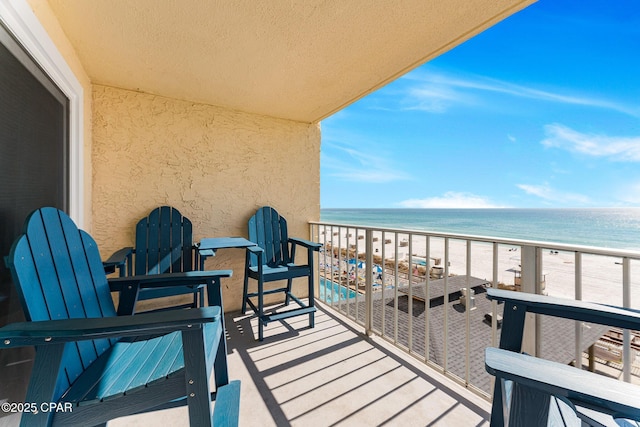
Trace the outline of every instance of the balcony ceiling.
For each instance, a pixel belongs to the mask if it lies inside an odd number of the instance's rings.
[[[535,1],[529,0],[263,0],[48,0],[93,83],[140,91],[180,99],[220,106],[252,113],[311,123],[321,120],[414,68],[441,54]]]

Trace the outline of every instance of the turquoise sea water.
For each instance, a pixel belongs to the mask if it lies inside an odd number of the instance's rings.
[[[321,209],[321,221],[333,223],[418,230],[552,242],[631,250],[640,250],[640,208],[603,208],[599,209]]]

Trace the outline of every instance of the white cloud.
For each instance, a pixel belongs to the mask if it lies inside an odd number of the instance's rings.
[[[590,203],[590,199],[586,196],[577,193],[563,192],[551,187],[546,183],[541,185],[519,184],[516,186],[526,193],[540,198],[546,201],[550,202],[568,204],[572,204],[585,205]]]
[[[456,76],[432,68],[428,72],[410,73],[402,79],[410,81],[416,81],[417,85],[410,88],[407,92],[406,102],[412,105],[403,109],[417,109],[432,112],[444,112],[449,107],[456,103],[461,104],[468,104],[476,102],[472,92],[486,92],[497,93],[522,98],[565,104],[586,106],[612,110],[636,117],[640,117],[640,108],[595,97],[566,94],[560,91],[554,92],[516,84],[501,80],[477,75],[469,75],[465,77]]]
[[[330,173],[330,175],[351,182],[357,182],[380,183],[390,182],[409,179],[406,175],[400,172],[391,171],[369,170],[355,169],[346,167],[341,170],[337,170]]]
[[[330,176],[342,179],[351,182],[359,182],[380,183],[397,181],[410,179],[410,176],[402,170],[394,168],[393,163],[388,156],[385,156],[383,150],[375,149],[372,143],[366,144],[367,150],[353,148],[343,143],[323,142],[323,150],[321,158],[322,169]]]
[[[640,207],[640,182],[633,182],[623,186],[618,190],[616,195],[618,200],[621,204],[625,206],[629,206]]]
[[[403,102],[404,105],[403,110],[416,110],[434,113],[444,113],[453,103],[463,103],[468,104],[472,102],[470,97],[445,85],[439,86],[435,83],[430,85],[424,85],[420,87],[414,87],[409,89],[408,96]]]
[[[421,199],[410,199],[400,202],[399,205],[406,208],[501,208],[506,207],[491,203],[486,197],[475,195],[470,193],[456,192],[450,191],[440,196]]]
[[[545,127],[546,138],[541,143],[548,147],[554,147],[595,157],[607,157],[617,161],[634,162],[640,162],[640,137],[618,137],[603,135],[587,134],[576,131],[560,124],[550,124]]]

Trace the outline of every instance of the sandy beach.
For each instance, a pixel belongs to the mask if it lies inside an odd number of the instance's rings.
[[[386,266],[385,275],[392,279],[396,257],[400,264],[407,268],[410,254],[413,262],[411,266],[412,272],[424,275],[426,271],[425,260],[429,258],[429,269],[435,266],[436,270],[445,263],[445,239],[433,237],[429,238],[429,250],[427,254],[427,237],[414,235],[410,243],[408,234],[397,234],[397,244],[395,233],[385,233],[373,231],[373,260],[381,265],[384,257]],[[623,269],[620,258],[582,254],[582,300],[618,305],[622,305],[623,301],[622,291]],[[449,275],[467,275],[468,269],[471,276],[493,282],[493,247],[490,243],[472,242],[471,246],[470,267],[467,266],[467,241],[449,239],[448,255]],[[549,249],[542,251],[545,291],[548,295],[575,298],[575,253]],[[338,230],[334,228],[331,233],[328,228],[325,235],[320,234],[320,241],[324,243],[326,248],[334,247],[334,254],[338,253],[338,248],[345,254],[348,247],[352,256],[357,252],[359,259],[364,259],[365,247],[365,231],[352,228]],[[507,286],[514,285],[516,275],[514,271],[519,268],[522,249],[518,246],[499,245],[497,257],[497,282]],[[631,308],[640,308],[640,261],[631,260]],[[354,270],[345,264],[346,257],[342,255],[343,263],[339,268],[334,260],[334,270],[341,269]]]

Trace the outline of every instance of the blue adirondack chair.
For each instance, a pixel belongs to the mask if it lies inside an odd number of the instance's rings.
[[[640,421],[640,387],[569,366],[537,358],[521,353],[524,324],[527,313],[534,313],[640,331],[640,311],[558,298],[488,288],[487,295],[489,299],[504,302],[504,314],[499,348],[486,348],[485,367],[489,373],[496,376],[491,417],[491,427],[513,426],[522,427],[580,425],[596,426],[612,425],[614,419]],[[630,423],[621,425],[639,425]]]
[[[23,235],[16,240],[6,261],[21,300],[27,321],[0,327],[0,348],[35,346],[36,355],[25,402],[33,406],[22,415],[21,426],[42,426],[103,425],[112,418],[156,409],[182,401],[188,405],[191,426],[205,426],[214,425],[237,425],[239,409],[239,382],[228,380],[220,280],[231,275],[231,271],[194,272],[114,278],[110,289],[96,243],[87,232],[79,230],[66,214],[54,208],[44,208],[34,212],[27,218]],[[191,283],[207,283],[210,307],[124,316],[117,316],[110,292],[127,286],[162,287]],[[209,376],[213,369],[216,386],[214,412],[212,416]]]
[[[162,206],[151,211],[147,217],[141,219],[136,226],[135,247],[126,247],[115,252],[108,260],[103,263],[107,272],[113,272],[117,268],[121,276],[186,272],[197,270],[199,263],[199,253],[192,240],[192,223],[175,208],[167,206]],[[191,303],[180,305],[173,305],[168,308],[191,308],[204,305],[204,283],[179,287],[172,287],[149,289],[125,289],[120,295],[118,310],[119,314],[133,313],[138,301],[189,294],[194,295]]]
[[[250,219],[248,225],[249,240],[258,245],[247,249],[242,312],[246,313],[247,304],[251,307],[259,320],[259,341],[263,340],[263,329],[269,322],[302,315],[309,315],[309,328],[314,328],[314,314],[316,310],[314,299],[313,258],[313,251],[319,251],[321,244],[316,243],[288,236],[286,219],[280,216],[276,210],[270,207],[262,207]],[[275,293],[283,293],[285,297],[285,304],[287,307],[292,299],[299,305],[295,308],[279,312],[264,313],[264,296]],[[308,305],[292,293],[292,279],[306,276],[308,283]],[[307,249],[307,263],[303,265],[295,264],[295,254],[296,246],[301,246]],[[269,282],[287,280],[286,287],[281,287],[265,290],[264,284]],[[257,291],[249,292],[249,278],[257,280]],[[257,305],[250,299],[257,298]]]

